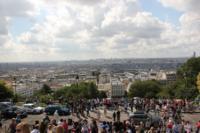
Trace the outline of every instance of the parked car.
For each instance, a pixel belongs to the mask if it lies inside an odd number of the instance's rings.
[[[0,102],[0,111],[4,110],[14,105],[10,102]]]
[[[44,111],[44,107],[42,107],[38,106],[38,107],[33,108],[33,114],[42,114]]]
[[[68,108],[59,106],[60,105],[48,105],[45,109],[45,113],[48,115],[53,115],[57,109],[58,115],[62,115],[60,116],[65,115],[70,115],[70,110]]]
[[[26,111],[28,115],[29,114],[33,114],[33,109],[26,107],[21,107],[21,109]]]
[[[10,107],[6,109],[1,112],[3,118],[7,119],[14,118],[18,115],[19,115],[22,120],[23,118],[27,117],[27,112],[26,111],[15,106],[11,106],[13,107]]]
[[[44,112],[44,108],[42,107],[38,107],[40,106],[36,107],[36,105],[32,103],[27,103],[29,104],[24,104],[23,107],[23,109],[27,111],[28,114],[40,114]]]
[[[145,127],[149,128],[151,126],[149,125],[154,125],[155,127],[159,126],[160,122],[161,122],[161,118],[160,117],[155,115],[156,114],[152,112],[148,113],[144,112],[146,111],[141,110],[139,111],[135,111],[134,113],[130,113],[129,116],[129,118],[135,122],[135,124],[140,124],[138,123],[143,122],[145,126]]]

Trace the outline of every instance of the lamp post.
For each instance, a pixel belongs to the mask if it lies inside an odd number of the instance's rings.
[[[14,82],[14,93],[16,96],[16,77],[13,78]]]

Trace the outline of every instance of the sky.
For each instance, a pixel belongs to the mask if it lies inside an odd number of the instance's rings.
[[[200,54],[200,0],[0,0],[0,62],[48,61],[75,60],[82,60],[104,58],[151,58],[184,57],[191,57],[194,51],[196,51],[197,55]]]

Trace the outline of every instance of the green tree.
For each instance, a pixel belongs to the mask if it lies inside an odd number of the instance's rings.
[[[48,94],[52,93],[52,89],[46,84],[45,83],[41,89],[40,91],[39,89],[39,93],[42,94]]]
[[[41,89],[37,91],[34,93],[34,97],[38,98],[40,101],[40,102],[45,103],[47,103],[49,100],[50,98],[52,101],[53,97],[52,92],[53,94],[53,92],[51,88],[46,84],[44,84]]]
[[[104,91],[99,91],[98,97],[101,98],[107,98],[106,92]]]
[[[11,98],[13,97],[13,93],[10,88],[7,87],[5,83],[6,82],[0,81],[0,101]]]
[[[187,86],[192,86],[196,85],[197,77],[197,76],[200,71],[200,57],[195,57],[188,59],[187,62],[182,65],[177,71],[177,75],[178,79],[176,80],[183,80],[181,81],[185,82],[186,86],[189,87]]]
[[[130,88],[128,96],[129,95],[131,97],[141,97],[152,98],[156,98],[161,89],[161,88],[158,82],[152,80],[149,80],[145,81],[136,81],[132,84]]]
[[[89,98],[94,98],[98,97],[98,92],[97,87],[92,81],[91,84],[90,82],[88,86]]]
[[[46,104],[52,100],[53,100],[53,97],[50,95],[40,95],[39,98],[40,102],[45,103],[46,103]]]
[[[98,93],[100,92],[97,89],[97,85],[96,87],[95,83],[91,82],[90,83],[84,82],[83,82],[76,84],[72,84],[72,85],[68,87],[64,87],[56,91],[55,90],[54,97],[55,99],[59,97],[62,97],[67,100],[67,99],[71,99],[71,98],[75,99],[80,98],[84,98],[88,99],[100,97],[102,96],[102,93]],[[103,97],[105,96],[104,94]]]
[[[188,58],[187,62],[182,65],[177,71],[177,79],[176,86],[172,89],[174,89],[175,97],[178,98],[183,98],[192,99],[196,97],[199,94],[197,86],[197,78],[200,71],[200,57],[194,57],[189,59]]]

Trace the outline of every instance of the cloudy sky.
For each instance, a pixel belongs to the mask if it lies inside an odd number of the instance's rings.
[[[200,55],[200,0],[0,0],[0,62],[40,61],[71,60],[78,60],[102,58],[142,58],[165,57],[190,57],[195,50]]]

